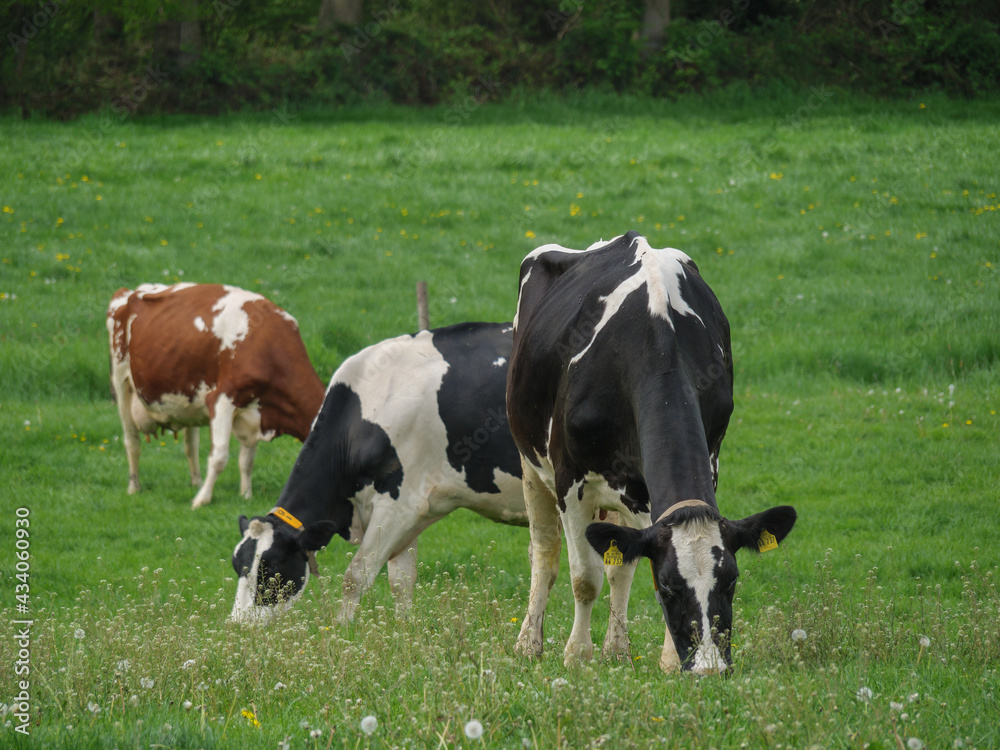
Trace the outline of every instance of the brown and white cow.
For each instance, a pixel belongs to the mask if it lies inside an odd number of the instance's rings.
[[[192,486],[202,485],[191,503],[194,509],[210,502],[215,481],[228,463],[230,437],[233,433],[241,443],[239,459],[242,496],[251,497],[251,472],[257,443],[286,433],[304,441],[324,399],[324,387],[309,361],[295,318],[263,296],[232,286],[187,283],[174,285],[144,284],[135,290],[119,289],[114,295],[106,312],[111,354],[111,378],[122,422],[129,467],[129,494],[140,491],[138,464],[140,450],[139,433],[154,434],[161,430],[185,431],[185,451],[189,462]],[[202,484],[198,452],[199,426],[210,424],[212,445],[207,464],[207,474]]]

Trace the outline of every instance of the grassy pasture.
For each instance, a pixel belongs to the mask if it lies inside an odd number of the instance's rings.
[[[1000,639],[997,539],[1000,320],[998,158],[1000,103],[936,100],[875,104],[826,94],[752,101],[739,97],[674,103],[600,99],[450,107],[120,121],[114,113],[65,124],[0,120],[0,423],[4,493],[0,543],[3,622],[0,704],[17,696],[15,628],[15,510],[30,510],[31,736],[24,740],[10,711],[1,744],[26,747],[441,746],[896,747],[998,747]],[[324,575],[296,608],[265,633],[226,625],[236,585],[229,561],[240,513],[263,513],[276,500],[299,447],[290,437],[260,447],[251,502],[239,499],[235,460],[221,477],[211,506],[191,513],[182,445],[169,436],[143,446],[143,493],[130,497],[117,413],[110,399],[104,311],[114,289],[147,281],[222,281],[262,292],[297,316],[312,359],[324,380],[349,353],[415,327],[414,281],[429,281],[432,325],[512,317],[519,259],[545,241],[577,247],[633,229],[692,255],[731,319],[737,373],[736,410],[722,454],[719,500],[723,513],[738,518],[781,503],[795,504],[801,520],[779,551],[741,559],[734,676],[726,681],[662,676],[655,666],[664,626],[642,567],[630,603],[634,661],[565,670],[560,654],[573,617],[566,561],[549,608],[546,657],[533,664],[514,656],[513,644],[527,599],[527,533],[459,512],[423,534],[416,609],[397,620],[383,575],[348,631],[330,629],[350,548],[337,538],[318,558]],[[483,738],[470,741],[462,730],[474,718],[484,725]],[[594,637],[599,646],[607,607],[597,607]],[[379,721],[370,737],[359,728],[367,714]]]

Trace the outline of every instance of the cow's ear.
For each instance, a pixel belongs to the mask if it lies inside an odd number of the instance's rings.
[[[298,543],[301,549],[307,552],[314,551],[326,546],[329,542],[333,535],[337,530],[336,524],[331,521],[324,520],[309,524],[304,526],[298,537]]]
[[[244,515],[240,515],[238,521],[241,534],[245,534],[249,526],[249,522],[248,518]]]
[[[586,530],[586,538],[593,548],[602,556],[613,555],[612,544],[621,554],[622,558],[619,564],[631,562],[641,555],[649,556],[646,530],[641,530],[609,523],[591,523]]]
[[[796,512],[792,506],[778,506],[740,520],[728,520],[726,524],[728,537],[727,541],[731,551],[735,552],[742,548],[749,548],[760,552],[764,552],[774,548],[784,539],[794,526],[797,516]]]

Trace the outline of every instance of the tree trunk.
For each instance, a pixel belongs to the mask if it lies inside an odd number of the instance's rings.
[[[318,20],[318,28],[327,29],[337,24],[341,24],[353,26],[362,23],[363,0],[322,0]]]
[[[154,58],[169,70],[184,70],[200,58],[201,46],[200,22],[198,18],[198,0],[189,0],[178,7],[179,18],[162,20],[154,29]]]
[[[666,29],[670,22],[670,0],[645,0],[645,9],[640,36],[647,51],[652,51],[662,47],[666,34]]]

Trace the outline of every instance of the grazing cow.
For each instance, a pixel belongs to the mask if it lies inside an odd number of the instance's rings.
[[[516,646],[521,653],[540,656],[543,646],[541,624],[558,557],[560,516],[566,535],[575,605],[575,622],[564,652],[566,664],[592,657],[590,625],[592,607],[602,587],[604,568],[623,578],[626,595],[639,556],[650,558],[667,628],[660,663],[665,672],[683,668],[700,673],[723,672],[731,663],[729,643],[733,593],[738,574],[734,553],[742,547],[766,549],[783,539],[795,523],[795,510],[784,505],[738,521],[722,518],[716,505],[718,455],[733,407],[730,330],[718,301],[688,256],[674,249],[655,250],[641,235],[633,232],[579,252],[551,244],[537,248],[523,260],[507,395],[510,429],[522,457],[524,492],[531,530],[532,572],[529,605]],[[618,510],[623,526],[590,522],[600,508]],[[623,612],[612,587],[612,608]]]
[[[340,622],[352,621],[361,597],[386,562],[399,613],[411,604],[416,571],[416,538],[425,529],[457,508],[466,508],[497,522],[526,526],[520,475],[520,460],[507,426],[505,403],[506,374],[512,339],[510,324],[468,323],[385,340],[349,357],[333,375],[321,409],[275,507],[265,516],[238,519],[242,538],[231,557],[239,582],[231,618],[249,621],[271,611],[278,602],[290,603],[301,594],[315,565],[313,554],[337,534],[361,544],[344,575]]]
[[[231,433],[242,443],[239,456],[242,496],[251,497],[251,472],[257,443],[286,433],[304,441],[323,400],[323,385],[310,362],[293,317],[261,295],[230,286],[183,284],[169,286],[145,283],[135,290],[121,289],[113,295],[107,314],[112,366],[111,379],[123,428],[129,467],[128,493],[140,491],[138,464],[140,449],[139,433],[155,434],[160,430],[185,430],[185,451],[188,459],[192,486],[202,485],[191,503],[194,509],[210,502],[215,481],[228,462]],[[200,425],[210,424],[212,446],[202,484],[198,450]]]

